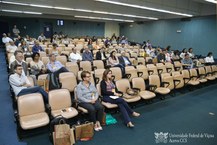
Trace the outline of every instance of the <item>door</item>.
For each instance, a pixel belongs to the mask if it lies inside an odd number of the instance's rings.
[[[0,44],[2,45],[3,44],[2,41],[2,34],[4,33],[8,34],[6,33],[9,33],[9,24],[6,22],[0,21],[0,29],[1,27],[0,32]]]
[[[44,34],[46,38],[51,38],[53,34],[53,28],[52,23],[45,23],[44,28]]]

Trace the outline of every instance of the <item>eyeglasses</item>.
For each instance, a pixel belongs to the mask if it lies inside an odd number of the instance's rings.
[[[85,77],[90,78],[92,76],[87,76]]]
[[[24,68],[19,68],[16,70],[22,70]]]

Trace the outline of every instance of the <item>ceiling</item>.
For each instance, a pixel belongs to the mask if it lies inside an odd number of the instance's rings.
[[[79,16],[91,17],[95,21],[120,21],[124,20],[137,21],[147,21],[157,19],[185,18],[189,16],[186,16],[169,13],[173,12],[191,15],[194,17],[212,15],[216,15],[216,4],[210,3],[203,0],[109,0],[112,2],[116,2],[133,5],[136,7],[132,7],[102,2],[95,0],[41,0],[0,0],[0,15],[3,16],[31,17],[49,18],[64,19],[82,20],[86,20],[86,18],[74,17]],[[138,6],[144,6],[150,8],[154,8],[158,11],[149,10],[141,8],[138,8]],[[27,14],[23,14],[26,12],[38,12],[43,13],[39,15]],[[5,10],[15,10],[21,13],[5,12]],[[165,10],[167,12],[159,12],[158,9]],[[15,2],[19,4],[10,4],[7,2]],[[47,8],[41,6],[41,5],[50,6]]]

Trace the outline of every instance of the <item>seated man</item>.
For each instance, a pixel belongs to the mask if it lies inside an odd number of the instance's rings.
[[[17,97],[28,94],[35,93],[40,93],[43,97],[45,102],[47,103],[48,101],[48,96],[47,92],[44,91],[41,87],[37,86],[31,86],[31,85],[28,79],[24,73],[22,73],[22,65],[17,64],[16,63],[14,67],[15,73],[11,75],[10,74],[9,80],[10,84],[13,89],[14,92]]]
[[[8,36],[4,33],[3,32],[2,42],[5,44],[11,42],[9,41],[13,41],[10,37],[6,37]]]
[[[9,41],[9,45],[7,46],[6,47],[7,52],[9,53],[13,53],[18,49],[16,45],[15,45],[13,41]]]
[[[69,57],[69,60],[74,63],[76,63],[83,60],[82,59],[82,58],[80,54],[78,52],[77,54],[77,49],[76,48],[72,48],[72,52]]]
[[[188,53],[186,53],[184,59],[181,61],[184,67],[188,69],[194,68],[193,67],[193,62]]]
[[[68,70],[60,63],[62,62],[56,61],[56,57],[55,54],[51,54],[49,57],[50,61],[47,65],[47,71],[50,73],[54,73],[54,75],[58,78],[59,78],[59,74],[63,72],[68,72]]]
[[[82,60],[85,61],[91,61],[92,63],[93,59],[93,56],[91,52],[87,46],[85,49],[85,50],[82,55]]]
[[[40,45],[39,46],[39,41],[35,41],[34,43],[36,44],[32,47],[32,52],[34,53],[38,52],[39,54],[40,51],[44,51]]]
[[[107,60],[107,58],[105,52],[105,47],[102,47],[98,52],[97,50],[96,56],[96,60],[103,60],[103,61]]]
[[[121,54],[122,55],[118,57],[119,61],[119,63],[123,65],[124,67],[127,66],[131,66],[132,64],[129,59],[126,55],[125,51],[122,51]]]

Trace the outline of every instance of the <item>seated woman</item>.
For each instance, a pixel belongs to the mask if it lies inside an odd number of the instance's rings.
[[[40,74],[45,74],[46,72],[46,68],[42,61],[40,59],[40,55],[37,51],[36,53],[33,53],[32,58],[34,60],[30,62],[31,73],[36,76],[37,79]]]
[[[111,65],[113,67],[119,67],[121,69],[122,73],[122,77],[124,77],[125,73],[125,69],[124,65],[120,64],[119,61],[118,56],[117,58],[116,53],[117,52],[113,51],[110,53],[110,57],[108,59],[108,65]]]
[[[134,111],[129,107],[127,103],[124,99],[120,97],[123,94],[117,93],[117,90],[113,82],[112,81],[112,71],[110,70],[105,70],[103,74],[103,79],[100,84],[101,89],[101,93],[103,97],[102,101],[108,102],[113,104],[117,104],[124,119],[124,123],[128,126],[126,127],[134,127],[133,123],[132,123],[130,118],[129,115],[135,116],[136,117],[140,116],[140,114]],[[117,99],[113,99],[109,96],[118,96],[118,98]]]
[[[208,56],[205,58],[205,63],[208,64],[212,64],[216,62],[214,61],[212,52],[210,52],[206,55]]]
[[[56,56],[60,55],[61,52],[60,51],[57,47],[59,46],[55,43],[54,42],[53,47],[51,50],[51,54],[54,54]]]
[[[101,124],[103,116],[104,109],[102,105],[98,99],[99,97],[99,95],[96,88],[95,88],[94,84],[93,84],[90,82],[91,78],[91,73],[87,71],[83,71],[81,74],[82,82],[80,82],[77,86],[77,95],[79,103],[78,105],[88,110],[89,115],[90,117],[90,121],[94,122],[95,125],[94,126],[95,131],[103,130],[102,129]]]

